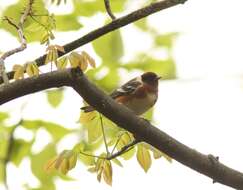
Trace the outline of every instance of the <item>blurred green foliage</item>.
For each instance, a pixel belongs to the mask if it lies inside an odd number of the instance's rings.
[[[43,118],[33,120],[29,120],[22,118],[21,122],[14,125],[8,125],[6,121],[9,119],[8,114],[0,112],[0,181],[5,181],[5,170],[7,162],[11,162],[18,167],[25,158],[29,158],[31,163],[31,169],[33,174],[40,182],[40,186],[34,190],[51,190],[55,189],[55,184],[54,179],[58,176],[65,180],[72,179],[56,171],[47,174],[43,169],[46,162],[57,155],[57,145],[65,136],[75,132],[59,124],[43,120]],[[150,26],[146,18],[132,24],[140,31],[149,35],[153,42],[150,52],[156,50],[160,52],[164,51],[168,54],[162,58],[155,57],[147,52],[139,52],[131,59],[126,62],[122,61],[126,48],[123,42],[122,36],[126,31],[118,30],[105,35],[92,42],[92,46],[96,54],[102,60],[96,69],[89,69],[86,73],[89,78],[105,91],[110,92],[118,86],[123,76],[119,75],[121,70],[128,72],[136,71],[154,71],[164,79],[171,79],[176,77],[176,66],[172,56],[172,49],[174,40],[178,34],[174,33],[161,34]],[[82,22],[82,18],[89,19],[98,13],[106,15],[105,23],[109,19],[105,11],[103,1],[99,0],[88,1],[84,0],[73,0],[66,3],[73,3],[73,9],[71,13],[54,15],[56,14],[48,11],[46,1],[39,0],[34,3],[31,17],[28,17],[27,21],[24,26],[24,32],[28,42],[51,42],[56,32],[61,31],[66,32],[81,29],[85,27]],[[112,175],[112,165],[109,161],[101,163],[101,159],[86,155],[96,154],[105,155],[104,151],[100,153],[100,149],[104,147],[103,135],[100,118],[95,111],[95,115],[87,116],[81,116],[80,121],[81,130],[87,135],[71,150],[67,150],[68,153],[78,153],[78,159],[84,164],[90,167],[89,172],[97,172],[97,177],[99,181],[102,174],[104,180],[111,185]],[[110,149],[118,142],[115,150],[119,151],[124,146],[133,140],[133,136],[120,128],[110,121],[104,118],[103,123],[108,144]],[[154,152],[154,158],[164,157],[168,160],[170,159],[165,155],[146,145],[139,145],[138,149],[135,147],[121,156],[121,158],[127,160],[131,158],[136,154],[139,163],[146,173],[150,167],[152,162],[150,152]],[[6,16],[11,19],[14,23],[17,23],[26,5],[27,0],[18,0],[16,3],[6,7],[2,12],[2,16]],[[37,153],[33,153],[32,148],[36,140],[35,137],[39,129],[43,129],[52,136],[52,141]],[[63,98],[65,90],[60,89],[56,90],[51,90],[46,92],[48,103],[57,110],[62,101],[68,101]],[[111,5],[113,14],[122,13],[128,2],[127,0],[111,0]],[[20,138],[15,138],[14,133],[17,128],[22,128],[28,131],[33,135],[32,139],[28,141]],[[0,28],[5,30],[10,33],[17,38],[17,33],[16,29],[5,21],[0,23]],[[67,171],[71,168],[65,163],[58,163],[62,171]],[[152,109],[145,114],[145,118],[152,120],[153,114]],[[137,40],[135,38],[128,43],[141,43],[142,47],[147,45],[142,42],[133,42]],[[51,1],[58,5],[64,3],[64,0]],[[121,166],[121,162],[114,158],[113,162]],[[105,167],[105,172],[101,171],[101,167]],[[26,186],[27,190],[34,188]],[[147,0],[145,4],[151,2],[151,0]],[[100,75],[104,70],[108,72]],[[67,158],[73,158],[68,155]]]

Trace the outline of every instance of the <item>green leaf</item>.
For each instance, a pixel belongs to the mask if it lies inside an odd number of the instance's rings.
[[[48,122],[42,121],[42,125],[52,136],[54,140],[54,141],[58,141],[62,139],[63,137],[71,132],[70,130],[58,124],[52,122]]]
[[[114,90],[114,88],[116,88],[118,83],[120,79],[118,71],[118,69],[114,68],[112,69],[111,69],[107,75],[106,75],[101,79],[96,82],[100,87],[108,92],[110,92]],[[112,67],[114,67],[113,65]]]
[[[130,136],[130,134],[126,132],[126,133],[123,134],[120,139],[117,145],[117,150],[119,151],[125,146],[131,142],[132,142],[134,138]],[[121,155],[121,157],[125,159],[126,160],[128,160],[132,158],[135,153],[135,149],[136,151],[135,147],[126,152]]]
[[[0,122],[2,122],[8,118],[9,118],[9,114],[4,112],[0,112]]]
[[[114,31],[114,32],[107,34],[92,42],[95,52],[104,60],[102,61],[106,63],[110,63],[109,67],[110,66],[111,66],[118,63],[120,58],[122,57],[124,53],[123,46],[122,38],[120,32],[121,31]]]
[[[101,136],[102,134],[102,130],[100,125],[100,121],[99,117],[95,117],[95,118],[85,124],[83,124],[83,125],[87,131],[88,133],[88,143],[93,143],[98,140]]]
[[[116,164],[121,167],[123,167],[122,163],[121,162],[121,161],[116,158],[115,158],[110,161],[112,161]]]
[[[91,1],[87,1],[73,0],[74,8],[74,13],[78,15],[87,16],[87,17],[91,16],[95,14],[100,10],[102,9],[104,5],[102,1],[98,0]]]
[[[58,89],[56,90],[48,90],[47,93],[47,98],[50,105],[55,108],[59,106],[61,103],[64,97],[64,94],[63,89]]]
[[[148,27],[147,19],[145,18],[140,20],[139,20],[135,22],[134,21],[134,25],[144,31],[148,30],[149,26]]]
[[[63,137],[71,132],[72,131],[58,124],[51,122],[44,121],[40,120],[23,120],[22,125],[24,128],[32,130],[36,130],[42,127],[43,128],[47,130],[51,135],[52,136],[54,141],[56,142],[62,139]]]
[[[104,160],[103,165],[103,178],[106,183],[111,186],[112,184],[112,172],[113,174],[112,170],[112,166],[110,160]]]
[[[8,146],[8,141],[10,133],[11,128],[3,126],[4,125],[0,125],[0,158],[5,158],[6,156],[6,154]]]
[[[5,179],[5,166],[3,162],[0,162],[0,183],[4,181]]]
[[[13,142],[13,143],[10,156],[10,160],[17,166],[19,166],[19,165],[24,157],[30,155],[31,147],[32,146],[32,142],[28,142],[22,139],[15,139]]]
[[[23,120],[21,124],[24,128],[32,130],[36,130],[40,128],[38,127],[41,127],[42,123],[42,120]]]
[[[36,63],[35,62],[31,62],[29,63],[28,63],[26,68],[26,72],[30,77],[39,75],[39,69]]]
[[[151,166],[152,162],[150,154],[148,149],[146,149],[143,145],[139,144],[138,146],[137,153],[137,159],[140,165],[144,170],[146,173],[148,170]]]
[[[175,33],[171,33],[159,35],[158,34],[155,38],[155,43],[157,46],[161,46],[166,48],[171,49],[175,39],[178,35],[178,33],[174,32]]]
[[[73,14],[61,15],[57,15],[55,16],[56,24],[56,29],[60,31],[66,31],[77,30],[84,26],[78,21],[78,16],[72,13]]]
[[[89,155],[93,155],[93,152],[91,151],[80,151],[83,152],[79,154],[79,158],[83,164],[84,163],[86,166],[90,166],[95,164],[95,158],[91,156],[87,156]],[[85,154],[82,154],[83,153]],[[88,155],[85,155],[86,154]]]
[[[65,56],[63,57],[57,61],[57,65],[56,66],[58,70],[61,69],[65,69],[67,66],[68,62],[68,58]]]
[[[75,11],[74,9],[75,14],[84,16],[88,17],[93,15],[101,11],[102,12],[106,12],[105,7],[103,1],[98,0],[88,1],[73,0],[74,5],[75,9]],[[124,5],[125,5],[127,1],[125,0],[113,0],[115,1],[111,1],[111,8],[113,13],[120,12],[124,10]]]
[[[41,37],[44,31],[44,29],[39,29],[35,26],[39,25],[35,22],[29,17],[27,17],[27,19],[24,25],[24,30],[25,38],[26,36],[28,42],[33,41],[40,40]],[[20,0],[16,3],[14,4],[9,6],[3,11],[2,15],[6,16],[9,18],[13,18],[13,20],[12,21],[17,24],[19,21],[21,14],[26,6],[28,2],[27,0]],[[32,7],[32,10],[34,10],[34,14],[37,15],[44,15],[48,14],[48,12],[44,5],[43,1],[35,1]],[[16,29],[5,21],[6,22],[0,22],[0,27],[6,30],[16,37],[18,37],[18,34]],[[43,24],[46,24],[46,22],[42,23],[42,20],[47,18],[46,17],[45,15],[44,17],[40,17],[36,18],[37,20]],[[33,29],[34,28],[39,32],[28,31],[28,29],[33,23],[35,25],[31,28]]]
[[[56,155],[56,151],[55,146],[54,144],[49,144],[39,153],[35,154],[31,156],[31,165],[32,173],[42,182],[40,183],[44,186],[42,188],[46,190],[54,190],[55,188],[55,186],[53,180],[53,175],[49,174],[47,174],[44,170],[44,166],[45,164],[48,160]]]
[[[153,117],[153,110],[155,109],[151,108],[153,109],[149,109],[143,116],[143,118],[147,119],[148,121],[152,121]]]

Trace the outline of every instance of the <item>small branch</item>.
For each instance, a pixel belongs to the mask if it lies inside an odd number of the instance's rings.
[[[8,76],[5,70],[5,66],[4,61],[1,57],[0,60],[0,77],[2,77],[2,79],[4,83],[4,84],[8,84],[9,82]]]
[[[119,151],[115,153],[110,155],[110,156],[107,157],[107,160],[111,160],[129,151],[133,148],[135,147],[133,146],[140,142],[139,140],[135,139],[135,140],[121,148],[121,150],[119,150]]]
[[[66,69],[49,73],[42,74],[38,76],[20,80],[0,87],[0,104],[2,104],[18,97],[51,88],[65,86],[71,86],[87,103],[93,107],[103,115],[121,127],[137,136],[143,141],[154,147],[181,163],[200,173],[212,178],[216,182],[238,189],[243,189],[243,173],[235,170],[217,161],[212,161],[212,157],[201,153],[181,143],[172,137],[168,135],[145,120],[140,118],[124,106],[115,102],[114,100],[99,89],[87,79],[80,69],[76,68],[77,69]]]
[[[112,12],[110,5],[110,1],[108,0],[104,0],[106,10],[108,14],[111,18],[113,20],[117,19],[116,18]]]
[[[27,18],[31,11],[33,3],[34,0],[29,0],[29,2],[23,14],[22,15],[18,24],[16,24],[7,17],[4,17],[4,21],[5,20],[17,30],[20,41],[20,46],[4,53],[0,58],[0,76],[3,78],[4,84],[7,84],[9,80],[8,76],[5,71],[5,64],[4,62],[7,57],[9,57],[14,54],[23,51],[25,48],[26,50],[27,44],[26,39],[24,35],[23,28],[23,26]]]
[[[111,154],[109,152],[109,151],[107,142],[104,128],[103,121],[101,114],[99,112],[99,116],[101,125],[103,138],[106,150],[107,155]]]
[[[148,16],[157,12],[177,5],[186,2],[186,0],[163,0],[151,4],[143,8],[137,10],[127,15],[117,19],[110,23],[90,32],[82,37],[69,43],[64,45],[65,53],[61,52],[58,52],[58,56],[60,57],[66,54],[67,54],[75,49],[80,47],[104,35],[108,33],[118,29],[136,21]],[[45,64],[46,54],[45,54],[33,61],[36,62],[38,66],[41,66]],[[9,79],[13,79],[14,73],[12,70],[11,72],[7,73]],[[0,77],[0,84],[3,83],[3,78]]]

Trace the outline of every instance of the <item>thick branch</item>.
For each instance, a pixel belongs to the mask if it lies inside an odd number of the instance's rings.
[[[65,50],[65,53],[61,52],[58,52],[59,57],[60,57],[74,50],[75,49],[80,47],[104,35],[110,32],[120,28],[136,21],[143,18],[148,16],[161,10],[166,9],[185,2],[187,0],[161,0],[163,1],[156,2],[145,7],[137,10],[127,15],[117,19],[110,23],[91,32],[78,39],[71,42],[63,46]],[[33,61],[37,62],[37,65],[40,66],[44,65],[45,60],[46,58],[46,54]],[[8,77],[9,79],[13,79],[14,73],[13,71],[12,71],[8,73]],[[4,81],[0,78],[0,84]]]
[[[18,97],[35,92],[50,88],[64,86],[72,86],[78,94],[82,96],[84,100],[105,116],[121,127],[132,133],[137,137],[161,151],[181,163],[213,179],[213,181],[218,182],[237,189],[243,189],[243,174],[224,165],[211,155],[205,155],[200,153],[195,150],[190,148],[176,140],[152,125],[148,122],[136,116],[127,108],[117,103],[88,80],[79,69],[66,69],[68,70],[57,71],[40,75],[41,76],[20,80],[4,86],[0,87],[0,104],[2,104]]]

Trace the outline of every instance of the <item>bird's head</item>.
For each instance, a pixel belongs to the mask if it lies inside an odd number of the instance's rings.
[[[142,82],[143,82],[150,85],[158,85],[158,82],[161,77],[156,74],[157,73],[151,72],[145,72],[145,73],[141,75],[141,78]]]

